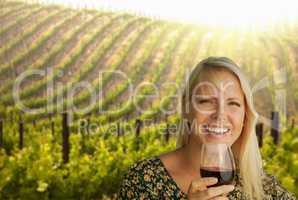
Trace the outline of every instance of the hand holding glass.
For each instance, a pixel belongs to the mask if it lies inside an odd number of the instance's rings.
[[[200,172],[202,177],[216,177],[218,180],[217,184],[208,187],[210,187],[224,185],[228,185],[235,184],[235,178],[236,174],[235,163],[234,157],[231,148],[226,144],[211,143],[207,143],[202,145],[201,154],[201,161]]]

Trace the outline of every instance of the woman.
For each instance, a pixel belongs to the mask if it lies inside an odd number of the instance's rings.
[[[118,195],[118,199],[231,199],[295,199],[295,196],[289,192],[279,184],[275,177],[268,174],[263,171],[261,157],[258,146],[255,130],[257,115],[253,105],[252,93],[247,79],[236,64],[230,59],[223,57],[209,57],[198,64],[193,70],[184,89],[181,104],[182,121],[186,120],[189,128],[182,125],[177,140],[177,148],[173,151],[151,158],[145,159],[134,164],[127,173],[124,179]],[[208,187],[216,184],[217,178],[202,178],[198,172],[200,171],[200,157],[201,147],[204,142],[225,143],[230,145],[234,154],[236,162],[237,173],[235,186],[231,185],[227,185]],[[193,124],[197,125],[198,129],[193,129]]]

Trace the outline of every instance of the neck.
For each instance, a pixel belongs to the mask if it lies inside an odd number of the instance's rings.
[[[197,142],[196,138],[191,134],[189,140],[189,142],[182,147],[182,156],[185,167],[191,174],[197,175],[200,170],[200,161],[201,147],[201,143]]]

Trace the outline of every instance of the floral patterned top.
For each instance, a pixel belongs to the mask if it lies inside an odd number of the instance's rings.
[[[181,200],[186,200],[187,196],[178,186],[166,169],[159,157],[151,157],[138,162],[131,166],[124,178],[121,187],[118,192],[117,199],[120,200],[148,199]],[[263,199],[268,200],[297,200],[293,193],[288,192],[285,188],[281,186],[275,177],[266,173],[263,181],[263,185],[266,197]],[[243,200],[248,200],[248,198],[241,188],[241,179],[237,171],[235,189],[227,195],[230,200],[240,199]]]

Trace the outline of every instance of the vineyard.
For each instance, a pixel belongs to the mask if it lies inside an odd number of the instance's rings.
[[[175,137],[180,118],[179,113],[179,94],[191,69],[198,61],[209,56],[226,56],[235,61],[248,75],[252,85],[256,109],[261,116],[260,123],[264,124],[264,136],[261,150],[266,171],[277,176],[283,186],[298,196],[298,23],[278,24],[266,27],[262,30],[225,28],[174,22],[122,12],[113,12],[108,10],[74,9],[58,5],[47,5],[15,1],[1,0],[0,5],[0,178],[0,199],[107,199],[115,197],[124,174],[134,162],[175,148]],[[269,134],[272,111],[279,112],[280,120],[278,145]]]

